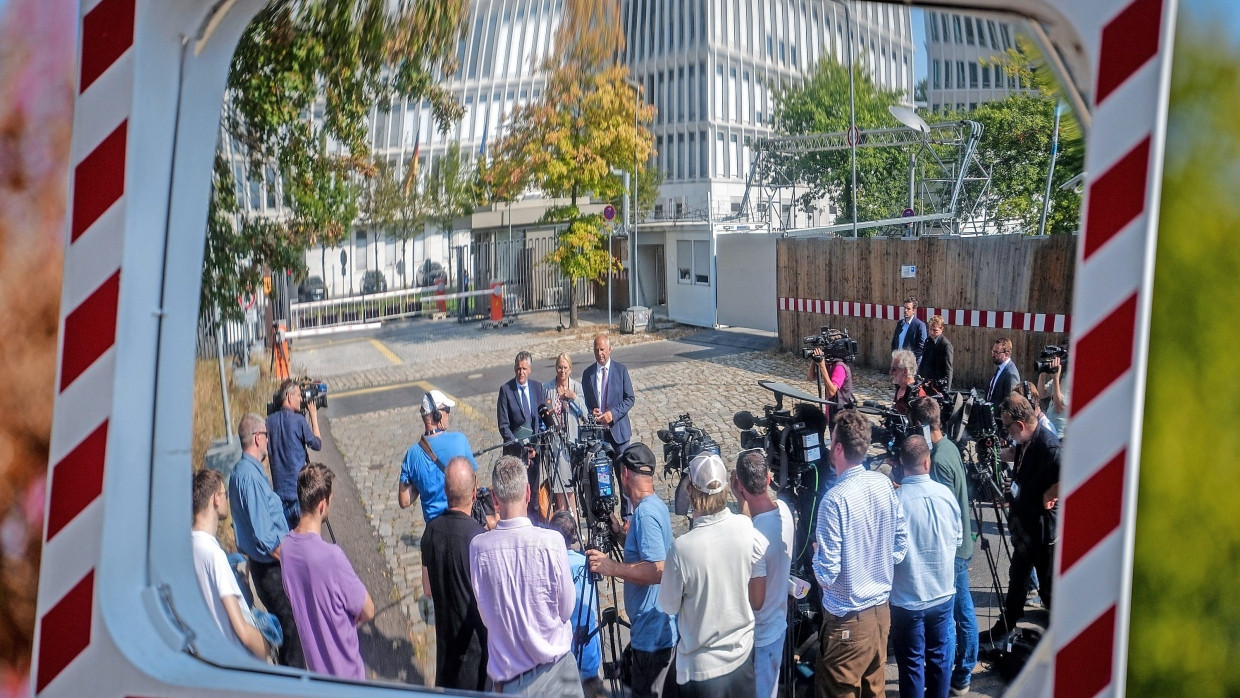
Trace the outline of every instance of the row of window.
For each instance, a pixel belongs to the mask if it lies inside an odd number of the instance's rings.
[[[1006,23],[965,15],[931,12],[927,12],[926,23],[932,42],[950,44],[987,47],[996,50],[1006,50],[1013,47],[1009,28]]]
[[[715,133],[714,148],[714,164],[712,169],[710,157],[711,153],[708,132],[704,130],[688,133],[656,134],[655,139],[656,154],[653,166],[663,174],[665,181],[691,180],[701,178],[732,178],[743,179],[747,177],[749,165],[752,158],[751,139],[740,134],[720,131]]]
[[[711,0],[709,8],[706,0],[635,0],[624,5],[624,21],[627,31],[626,58],[630,65],[653,57],[695,49],[706,36],[704,17],[710,14],[714,38],[738,53],[751,57],[765,56],[766,61],[797,71],[806,71],[831,52],[841,61],[846,47],[845,18],[836,6],[819,10],[822,2],[758,2],[754,0]],[[853,34],[858,43],[856,48],[880,86],[907,90],[909,55],[911,51],[909,10],[863,3]]]
[[[1020,80],[1014,75],[1005,75],[1002,66],[998,64],[991,65],[975,63],[967,63],[967,82],[966,78],[966,61],[941,61],[936,59],[932,61],[932,89],[992,89],[1001,89],[1006,86],[1010,90],[1021,89]]]
[[[523,76],[530,74],[550,52],[563,11],[563,0],[545,0],[541,3],[524,0],[511,0],[487,6],[480,2],[475,5],[477,9],[468,41],[462,40],[459,45],[457,58],[467,80]]]

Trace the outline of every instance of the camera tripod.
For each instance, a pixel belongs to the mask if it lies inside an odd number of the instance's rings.
[[[998,436],[992,433],[982,433],[974,443],[975,457],[966,462],[971,488],[970,502],[978,544],[984,554],[991,579],[991,588],[997,601],[999,617],[1005,626],[1010,628],[1004,607],[1005,592],[1000,582],[999,558],[1005,553],[1010,562],[1012,554],[1007,537],[1007,516],[1003,506],[1004,494],[996,480],[998,469]],[[994,514],[1000,550],[996,552],[992,548],[991,542],[983,532],[984,513],[988,501]]]

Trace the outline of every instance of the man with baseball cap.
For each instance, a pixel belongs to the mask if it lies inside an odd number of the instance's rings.
[[[424,394],[421,403],[421,414],[425,429],[424,435],[407,450],[401,469],[398,485],[398,502],[401,509],[410,507],[414,500],[421,499],[424,521],[429,522],[444,512],[448,506],[445,490],[444,472],[449,461],[458,456],[465,458],[477,469],[470,445],[464,434],[448,431],[452,410],[457,403],[438,390],[432,390]]]
[[[616,562],[599,550],[587,550],[591,572],[624,579],[624,605],[631,624],[630,642],[633,656],[630,672],[630,687],[634,698],[661,696],[672,686],[674,675],[670,670],[673,661],[676,632],[674,618],[658,608],[657,601],[667,552],[673,541],[669,508],[654,491],[655,456],[645,444],[636,443],[629,446],[616,460],[623,494],[633,508],[626,535],[617,521],[613,519],[612,527],[624,544],[623,562]]]
[[[767,568],[765,558],[768,542],[747,517],[734,514],[727,508],[728,471],[718,455],[703,453],[691,460],[689,471],[689,496],[694,518],[693,528],[674,542],[668,553],[657,603],[665,613],[676,615],[680,638],[676,648],[676,673],[681,698],[722,695],[729,696],[754,695],[755,679],[753,655],[755,609],[760,609],[765,601]]]

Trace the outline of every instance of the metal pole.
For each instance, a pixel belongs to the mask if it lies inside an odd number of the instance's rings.
[[[848,44],[849,58],[848,62],[849,80],[851,163],[851,175],[853,238],[856,239],[858,235],[857,230],[858,215],[857,202],[857,177],[856,154],[857,142],[859,134],[856,126],[855,105],[854,68],[853,28],[850,9],[848,5],[841,2],[845,10],[848,29]]]
[[[1051,195],[1053,175],[1056,163],[1058,147],[1059,131],[1061,112],[1061,105],[1056,103],[1054,118],[1054,128],[1051,154],[1043,203],[1040,218],[1038,235],[1045,235],[1046,224]]]
[[[629,230],[629,294],[629,307],[638,305],[636,261],[637,249],[637,220],[638,150],[639,117],[641,89],[639,84],[631,77],[627,77],[624,82],[634,90],[634,157],[632,179],[629,183],[627,173],[624,185],[626,192],[626,201],[631,187],[632,195],[632,226]],[[626,203],[625,221],[627,226],[628,216],[628,207]]]
[[[217,358],[220,380],[226,439],[228,444],[233,444],[235,436],[231,427],[232,421],[225,366],[224,362],[223,325],[218,305],[215,309],[215,330],[217,345]]]

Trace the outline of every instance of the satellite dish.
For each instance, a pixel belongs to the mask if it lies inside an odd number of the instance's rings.
[[[929,134],[930,128],[926,122],[917,115],[913,107],[906,105],[890,105],[889,111],[899,122],[908,127],[918,131],[924,134]]]

